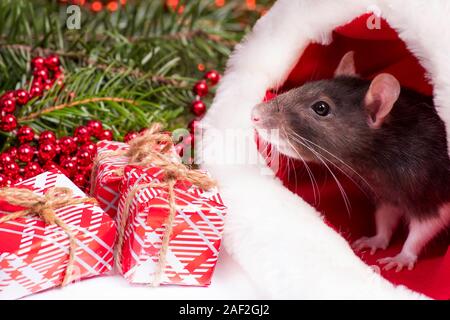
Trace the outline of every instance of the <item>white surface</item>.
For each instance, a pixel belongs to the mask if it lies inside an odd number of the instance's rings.
[[[66,299],[70,300],[83,299],[148,299],[152,300],[181,299],[262,299],[266,298],[260,292],[252,283],[240,267],[222,250],[210,287],[200,287],[170,286],[163,286],[156,288],[145,286],[141,286],[131,285],[119,275],[105,276],[88,279],[69,285],[64,288],[57,288],[23,298],[32,300],[41,299]]]

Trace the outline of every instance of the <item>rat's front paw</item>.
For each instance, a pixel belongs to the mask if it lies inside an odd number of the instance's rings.
[[[389,239],[386,238],[378,235],[371,237],[363,237],[359,239],[352,244],[352,246],[356,251],[360,251],[364,249],[369,248],[372,255],[379,249],[383,249],[383,250],[387,248],[389,243]]]
[[[378,263],[386,265],[382,268],[385,270],[390,270],[394,268],[395,268],[396,272],[402,271],[401,270],[405,267],[409,268],[408,269],[408,270],[412,270],[417,260],[417,256],[413,255],[402,252],[400,253],[394,257],[390,257],[384,258],[378,260]]]

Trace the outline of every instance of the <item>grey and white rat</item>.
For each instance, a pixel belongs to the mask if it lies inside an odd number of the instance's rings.
[[[424,246],[448,226],[450,221],[450,168],[445,125],[437,113],[431,98],[401,87],[399,81],[392,75],[385,73],[380,74],[370,81],[359,78],[355,72],[354,53],[349,51],[342,59],[332,79],[313,81],[279,95],[275,99],[255,106],[252,112],[252,121],[260,137],[274,145],[282,153],[290,157],[312,162],[331,164],[352,177],[372,194],[376,205],[375,217],[376,235],[359,239],[353,245],[358,250],[369,248],[372,254],[378,249],[387,249],[396,226],[402,218],[409,224],[409,234],[399,255],[378,260],[388,270],[394,268],[398,271],[405,267],[412,270]]]

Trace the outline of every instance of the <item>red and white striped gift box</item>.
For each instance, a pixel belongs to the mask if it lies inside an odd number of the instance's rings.
[[[101,208],[113,218],[116,216],[118,203],[120,198],[119,189],[123,176],[117,174],[117,170],[120,170],[129,164],[129,157],[115,154],[111,152],[122,151],[127,151],[129,148],[129,144],[115,141],[100,141],[97,145],[97,154],[98,164],[92,169],[96,171],[93,174],[94,181],[91,185],[90,195],[98,200]],[[173,161],[180,161],[174,147],[171,152]],[[107,155],[111,153],[113,154],[105,157],[101,155]]]
[[[59,227],[55,225],[47,225],[37,217],[31,216],[16,219],[0,224],[0,299],[15,299],[61,285],[69,259],[69,239],[67,234]],[[115,223],[99,206],[87,203],[68,206],[55,210],[56,215],[74,232],[76,239],[76,248],[74,270],[72,277],[74,281],[103,274],[112,270],[113,262],[113,250],[116,233]],[[53,187],[67,187],[73,190],[74,197],[87,197],[84,193],[64,175],[57,170],[44,173],[20,183],[14,186],[28,188],[41,195]],[[3,201],[0,201],[0,217],[17,208]]]
[[[217,261],[223,232],[226,209],[217,190],[204,191],[186,181],[178,181],[175,186],[175,191],[177,210],[166,257],[166,265],[161,276],[161,284],[173,284],[197,286],[206,286],[210,284],[212,275]],[[159,254],[165,228],[164,223],[169,213],[168,209],[160,206],[168,203],[168,193],[164,188],[144,188],[137,192],[132,201],[126,226],[121,259],[122,273],[129,282],[145,284],[153,283],[156,269],[159,261]],[[136,184],[145,184],[151,182],[159,182],[163,177],[163,171],[157,167],[143,169],[138,167],[128,166],[125,170],[124,181],[121,188],[122,195],[119,202],[118,221],[122,218],[125,203],[129,193]]]
[[[102,155],[117,151],[125,151],[129,149],[129,144],[113,141],[100,141],[97,145],[97,156],[99,160],[94,169],[93,177],[95,180],[91,185],[90,193],[99,203],[101,208],[112,217],[115,217],[120,196],[119,191],[119,186],[123,177],[116,174],[116,170],[124,168],[128,164],[129,158],[122,155],[114,155],[102,158]]]

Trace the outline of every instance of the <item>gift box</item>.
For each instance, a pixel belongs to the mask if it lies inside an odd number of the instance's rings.
[[[129,144],[113,141],[100,141],[97,145],[97,155],[93,169],[90,194],[98,201],[100,206],[106,213],[112,217],[115,217],[120,196],[119,191],[119,186],[123,176],[117,172],[122,169],[129,163],[129,157],[124,154],[129,148]]]
[[[90,194],[99,201],[101,208],[112,217],[116,217],[118,201],[120,197],[119,188],[122,180],[124,167],[128,165],[134,156],[136,163],[141,163],[142,166],[151,166],[151,164],[141,160],[143,159],[148,151],[147,147],[153,148],[160,151],[164,148],[165,144],[157,144],[158,140],[154,137],[167,137],[168,141],[171,136],[167,133],[160,133],[156,131],[160,129],[159,124],[155,124],[136,139],[132,140],[128,143],[124,143],[113,141],[100,141],[97,145],[97,155],[94,163],[91,181],[91,187]],[[175,161],[179,161],[174,146],[164,152]],[[131,158],[129,153],[132,154]]]
[[[127,166],[124,173],[124,180],[121,186],[121,196],[118,207],[118,223],[123,233],[123,242],[116,258],[119,265],[119,269],[127,280],[132,283],[147,284],[172,284],[198,286],[206,286],[210,284],[212,275],[217,261],[224,225],[226,209],[216,188],[206,191],[198,187],[191,182],[178,179],[173,187],[176,211],[171,226],[172,231],[169,236],[167,246],[163,248],[164,237],[168,227],[167,220],[170,210],[168,189],[165,183],[164,170],[157,167],[143,168]],[[165,250],[164,257],[161,256],[161,250]],[[122,224],[125,215],[126,223]]]
[[[94,203],[73,183],[59,171],[54,170],[46,172],[18,184],[14,187],[28,192],[32,191],[34,196],[46,197],[54,203],[59,201],[60,207],[51,210],[51,214],[58,219],[56,224],[46,223],[41,216],[33,214],[34,210],[38,210],[36,205],[26,216],[14,218],[0,224],[0,299],[14,299],[61,285],[69,276],[70,282],[107,273],[113,268],[113,251],[116,234],[116,224],[99,206]],[[24,207],[11,206],[11,200],[7,201],[3,198],[0,202],[0,219],[13,214]],[[52,195],[57,190],[62,190],[67,192],[68,201]],[[18,192],[14,189],[5,189],[1,192],[9,191]],[[72,203],[67,206],[63,203]]]

